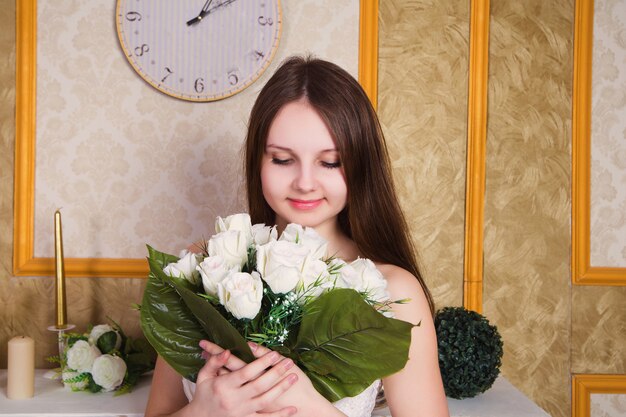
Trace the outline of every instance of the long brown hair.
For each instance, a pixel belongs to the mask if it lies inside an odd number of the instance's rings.
[[[342,231],[354,241],[362,255],[376,262],[396,265],[412,273],[418,280],[428,300],[430,308],[434,313],[434,305],[431,295],[422,278],[415,256],[415,249],[410,238],[408,227],[395,193],[387,148],[377,116],[366,94],[356,80],[347,72],[335,64],[319,59],[294,56],[284,61],[261,91],[251,111],[245,148],[245,171],[249,211],[253,223],[274,224],[276,215],[264,199],[260,174],[269,128],[279,110],[288,103],[305,98],[326,124],[337,146],[348,189],[348,202],[338,218]]]

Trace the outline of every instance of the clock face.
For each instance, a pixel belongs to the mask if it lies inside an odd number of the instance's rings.
[[[118,0],[116,12],[117,33],[123,50],[131,65],[142,78],[155,88],[168,95],[190,101],[212,101],[226,98],[243,90],[255,81],[269,65],[277,49],[281,31],[281,15],[280,0]]]

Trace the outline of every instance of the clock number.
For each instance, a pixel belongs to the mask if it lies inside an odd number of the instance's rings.
[[[259,61],[265,57],[265,54],[263,52],[255,50],[253,54],[254,59],[257,61]]]
[[[143,44],[139,47],[136,47],[135,50],[135,54],[138,56],[143,56],[145,52],[146,53],[149,52],[149,47],[147,44]]]
[[[133,11],[126,13],[126,19],[131,22],[138,21],[142,20],[142,17],[140,13]]]
[[[228,78],[230,85],[234,86],[235,85],[239,82],[238,76],[235,71],[232,71],[228,73]]]
[[[201,93],[203,92],[205,87],[203,78],[198,78],[195,80],[194,87],[195,91],[200,94]]]
[[[258,21],[259,24],[263,26],[271,26],[273,25],[273,21],[272,18],[266,18],[263,16],[259,16]]]
[[[164,68],[167,73],[161,80],[162,83],[164,83],[167,78],[174,73],[167,67],[166,67]]]

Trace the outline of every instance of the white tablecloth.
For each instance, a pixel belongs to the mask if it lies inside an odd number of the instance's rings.
[[[64,389],[60,381],[44,378],[45,370],[37,370],[35,380],[35,397],[23,400],[9,400],[6,396],[7,375],[6,370],[0,370],[0,416],[31,417],[142,417],[149,393],[151,377],[145,375],[131,393],[117,396],[112,393],[103,393],[93,394],[85,392],[73,392],[68,389]],[[461,400],[448,399],[451,417],[550,417],[547,413],[531,401],[505,379],[499,376],[492,388],[485,393],[473,398]],[[388,410],[377,410],[373,416],[389,416]]]

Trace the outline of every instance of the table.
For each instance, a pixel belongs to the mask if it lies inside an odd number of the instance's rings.
[[[7,370],[0,370],[0,417],[25,417],[142,417],[150,390],[151,375],[144,376],[131,393],[114,397],[113,393],[103,393],[93,394],[85,392],[73,392],[68,389],[64,389],[60,381],[44,378],[45,370],[35,370],[35,397],[24,400],[9,400],[6,396]],[[531,401],[500,375],[490,390],[476,397],[462,400],[448,399],[450,417],[550,417],[547,413]],[[389,416],[388,409],[374,411],[373,416]]]
[[[143,376],[131,393],[115,396],[113,392],[105,393],[73,392],[69,389],[65,389],[59,380],[54,380],[43,377],[47,370],[35,370],[35,396],[29,399],[19,400],[9,400],[6,395],[7,377],[7,372],[4,368],[0,373],[0,416],[23,417],[118,417],[143,417],[150,389],[151,375]]]
[[[472,398],[468,398],[461,400],[448,398],[449,413],[451,417],[500,417],[504,416],[511,417],[550,417],[550,415],[534,403],[503,377],[499,376],[496,380],[491,388],[484,393]],[[380,410],[375,410],[372,416],[390,416],[388,409],[382,409]]]

